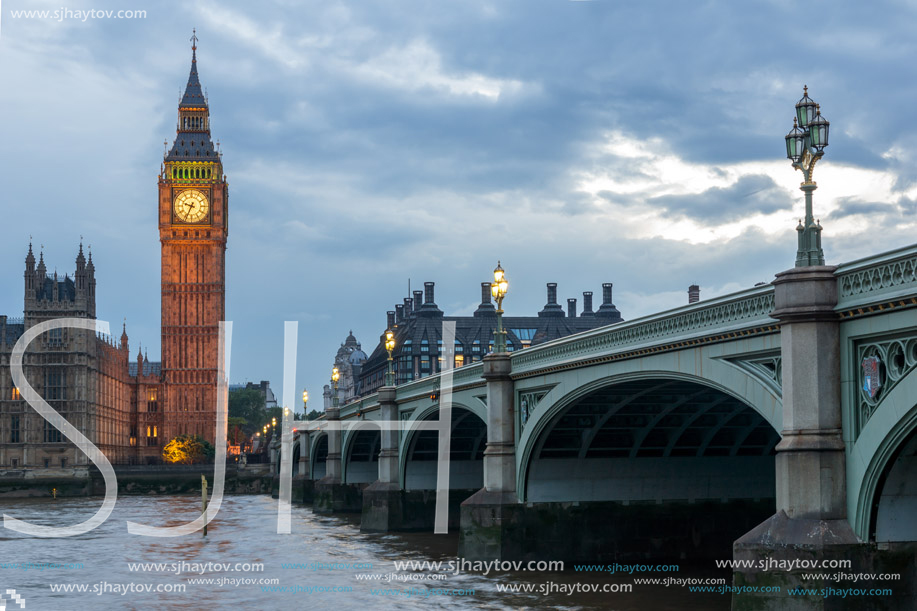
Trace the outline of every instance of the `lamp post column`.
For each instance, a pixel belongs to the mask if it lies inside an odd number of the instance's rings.
[[[459,548],[459,556],[473,561],[518,558],[524,555],[522,536],[519,528],[523,507],[519,502],[516,487],[516,469],[514,383],[511,377],[511,356],[507,349],[502,320],[502,302],[508,290],[508,283],[503,269],[498,262],[491,288],[492,294],[497,302],[497,326],[495,331],[494,351],[483,358],[483,377],[486,381],[487,393],[487,444],[484,453],[483,488],[462,503]]]

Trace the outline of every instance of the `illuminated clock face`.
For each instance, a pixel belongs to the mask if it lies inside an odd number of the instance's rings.
[[[209,210],[209,203],[207,197],[200,191],[193,189],[181,191],[175,198],[174,203],[174,213],[176,218],[186,223],[199,223],[203,221],[207,218]]]

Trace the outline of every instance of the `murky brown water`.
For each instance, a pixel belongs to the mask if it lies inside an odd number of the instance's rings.
[[[449,575],[445,580],[428,580],[429,571],[396,571],[394,561],[454,561],[458,536],[429,534],[385,535],[360,534],[358,522],[347,518],[315,516],[308,507],[293,506],[291,535],[276,534],[277,501],[264,496],[227,496],[205,539],[199,533],[174,539],[129,536],[124,522],[130,520],[164,527],[191,521],[200,511],[200,498],[167,496],[163,497],[120,497],[110,520],[89,534],[65,539],[33,539],[0,528],[0,593],[13,588],[26,602],[26,611],[73,609],[333,609],[433,609],[448,608],[515,609],[704,610],[730,608],[729,595],[689,593],[686,587],[635,585],[630,593],[498,593],[498,586],[533,583],[536,590],[551,582],[566,589],[575,584],[632,584],[634,577],[666,577],[658,574],[619,575],[567,572],[536,573],[532,572]],[[60,526],[82,521],[97,509],[101,499],[22,500],[0,500],[1,512],[30,522]],[[244,571],[248,567],[182,566],[181,562],[199,565],[210,563],[263,563],[263,572]],[[682,568],[677,577],[729,577],[729,573]],[[155,571],[132,571],[128,563],[169,563]],[[44,563],[81,563],[83,568],[40,568]],[[384,581],[393,573],[405,577],[419,573],[423,580]],[[320,566],[362,563],[373,568],[320,568]],[[54,592],[51,586],[83,587],[85,592]],[[459,597],[433,593],[448,589],[475,593]],[[33,563],[33,568],[3,568],[3,563]],[[383,580],[358,579],[358,575],[383,575]],[[185,592],[157,591],[184,586]],[[199,579],[212,579],[209,584],[193,582]],[[229,580],[253,580],[242,585]],[[267,585],[257,580],[278,580]],[[122,594],[124,586],[134,589]],[[284,566],[299,563],[299,568]]]

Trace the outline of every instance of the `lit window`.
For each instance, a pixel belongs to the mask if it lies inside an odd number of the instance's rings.
[[[460,354],[456,354],[455,357],[455,368],[459,368],[463,366],[464,364],[464,355]]]
[[[22,397],[21,396],[19,389],[17,387],[13,387],[12,390],[11,395],[11,399],[14,400],[18,400]]]

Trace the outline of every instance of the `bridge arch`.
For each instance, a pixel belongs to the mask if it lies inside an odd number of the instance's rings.
[[[479,490],[483,485],[483,454],[486,444],[486,425],[483,419],[473,410],[462,404],[453,403],[451,411],[452,423],[450,446],[450,489]],[[439,431],[415,429],[405,430],[401,443],[400,454],[400,471],[403,490],[432,490],[436,488],[437,453]],[[438,404],[418,412],[410,422],[430,422],[439,416]]]
[[[773,390],[741,369],[715,359],[704,359],[704,377],[679,371],[675,367],[650,369],[620,373],[594,374],[591,379],[575,379],[575,385],[571,389],[568,379],[561,377],[540,401],[518,435],[517,469],[516,476],[520,500],[528,500],[528,473],[537,443],[560,414],[585,397],[604,388],[644,380],[686,382],[709,388],[731,397],[755,412],[776,431],[782,430],[783,416],[781,398],[775,395]]]
[[[299,475],[299,463],[301,455],[300,445],[299,441],[294,439],[294,442],[291,444],[292,448],[292,468],[291,472],[293,477]],[[277,461],[278,469],[277,473],[280,474],[281,462],[280,460]]]
[[[553,387],[537,406],[521,433],[517,480],[520,500],[535,502],[574,501],[653,501],[739,498],[768,499],[775,495],[773,454],[780,437],[772,423],[775,398],[755,406],[748,403],[746,395],[761,396],[760,389],[742,388],[740,393],[708,379],[673,371],[645,371],[597,378],[564,393],[560,385]]]
[[[855,532],[862,540],[877,541],[917,541],[917,531],[912,518],[917,508],[917,369],[913,369],[893,387],[878,404],[848,453],[848,479],[848,507]],[[858,478],[858,465],[867,465]]]
[[[359,428],[348,433],[343,442],[342,461],[342,479],[344,483],[354,484],[365,483],[372,483],[378,479],[378,458],[381,447],[381,430],[376,426],[369,428]]]
[[[313,435],[312,447],[310,455],[311,480],[319,480],[325,476],[328,451],[328,436],[326,432],[322,432],[317,435]]]

